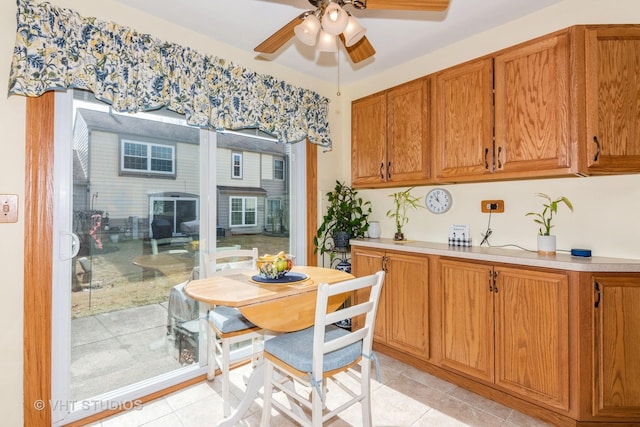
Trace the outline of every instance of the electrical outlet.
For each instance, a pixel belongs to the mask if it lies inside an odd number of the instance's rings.
[[[2,194],[0,197],[0,223],[13,223],[17,222],[18,218],[18,196],[14,194]]]
[[[481,212],[486,213],[504,213],[504,200],[481,200]]]

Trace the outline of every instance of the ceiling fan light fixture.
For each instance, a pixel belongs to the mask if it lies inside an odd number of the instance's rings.
[[[349,15],[348,19],[348,23],[346,28],[343,33],[345,40],[345,46],[350,47],[357,43],[364,37],[367,29],[360,25],[356,19],[353,16]]]
[[[310,14],[306,16],[302,23],[294,27],[294,32],[297,38],[303,43],[310,46],[314,46],[316,43],[317,36],[321,26],[320,22],[314,14]]]
[[[322,19],[322,27],[326,32],[335,36],[343,32],[347,26],[348,22],[348,14],[337,3],[331,2],[326,6]]]
[[[318,50],[321,52],[337,52],[338,49],[337,44],[336,36],[329,33],[324,30],[321,30],[318,42]]]

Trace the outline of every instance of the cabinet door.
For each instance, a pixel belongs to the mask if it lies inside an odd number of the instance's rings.
[[[492,62],[491,58],[483,58],[444,70],[435,76],[432,95],[434,99],[432,110],[434,133],[434,174],[436,178],[443,179],[455,177],[459,180],[469,180],[493,173],[493,120],[492,115],[493,101]]]
[[[386,152],[387,130],[387,118],[386,97],[385,93],[379,93],[352,102],[352,186],[364,186],[386,182],[387,164]]]
[[[595,326],[593,346],[594,364],[593,416],[633,417],[637,421],[640,416],[640,277],[617,277],[597,276],[593,278],[596,291],[595,300]]]
[[[587,165],[590,173],[640,172],[640,95],[640,28],[627,26],[598,26],[587,28],[585,36],[586,41],[587,129]]]
[[[570,76],[569,33],[565,31],[506,50],[495,57],[494,65],[495,113],[495,165],[497,174],[517,172],[517,176],[539,176],[569,173],[572,138],[570,122]],[[573,160],[577,168],[577,159]]]
[[[429,176],[429,131],[428,78],[422,78],[390,89],[387,94],[388,129],[387,134],[387,181],[395,183],[415,183],[426,180]]]
[[[494,331],[493,294],[491,290],[491,267],[477,264],[446,260],[442,260],[439,265],[440,270],[441,302],[441,348],[442,354],[441,365],[489,382],[493,382],[494,376]]]
[[[425,361],[429,358],[428,283],[428,256],[411,255],[388,252],[386,265],[387,269],[386,283],[387,289],[386,297],[387,311],[387,341],[388,345],[404,352],[409,353]]]
[[[367,249],[352,248],[352,272],[356,277],[360,277],[373,274],[382,269],[385,252]],[[374,340],[385,344],[387,335],[386,302],[389,285],[389,279],[385,276],[385,281],[383,285],[378,306],[374,330]],[[363,295],[363,291],[358,291],[352,296],[357,304],[368,299],[368,295]],[[352,327],[355,329],[361,328],[364,324],[364,318],[356,318],[352,320]]]
[[[497,270],[495,295],[496,353],[496,384],[507,389],[565,411],[569,410],[569,331],[568,276],[565,274],[542,272],[502,267]]]

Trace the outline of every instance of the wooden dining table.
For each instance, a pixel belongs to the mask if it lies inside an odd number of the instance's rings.
[[[320,283],[336,283],[353,278],[352,274],[339,270],[321,267],[305,266],[295,266],[291,272],[298,276],[302,279],[292,283],[262,283],[260,278],[256,276],[259,271],[248,269],[239,269],[224,274],[191,281],[185,287],[185,294],[197,301],[211,305],[222,305],[238,308],[243,315],[253,323],[264,329],[266,334],[276,334],[301,330],[313,325],[315,320],[315,308],[317,293],[317,288]],[[252,372],[248,382],[246,391],[237,408],[230,416],[217,424],[222,427],[232,426],[239,422],[252,404],[263,384],[263,367],[260,362]],[[330,299],[328,310],[336,311],[350,295],[346,293]]]

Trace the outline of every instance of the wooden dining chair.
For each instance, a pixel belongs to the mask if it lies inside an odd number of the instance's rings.
[[[216,367],[220,368],[222,381],[223,413],[226,418],[230,415],[230,381],[229,377],[231,345],[251,339],[252,343],[251,354],[252,361],[255,365],[260,357],[262,349],[261,340],[263,336],[260,329],[243,316],[237,308],[223,306],[215,306],[209,311],[208,320],[211,346],[210,361],[208,368],[208,380],[215,379]],[[218,251],[204,255],[204,272],[206,277],[211,277],[217,275],[234,275],[238,269],[249,268],[257,271],[258,249],[232,249],[218,250]],[[222,259],[227,262],[221,263]]]
[[[372,275],[353,279],[330,285],[322,282],[318,287],[314,326],[300,331],[283,334],[264,342],[264,384],[263,409],[261,427],[270,426],[271,410],[272,406],[290,417],[301,425],[317,427],[352,405],[360,401],[362,409],[362,425],[371,427],[370,377],[371,360],[376,358],[372,351],[372,343],[374,324],[379,298],[385,275],[383,270]],[[369,288],[369,299],[359,304],[341,308],[334,312],[327,313],[327,307],[330,296],[357,291],[356,290]],[[326,407],[326,390],[327,380],[331,380],[346,392],[346,401],[333,410]],[[349,318],[365,315],[364,328],[353,331],[346,330],[335,326],[336,322]],[[283,391],[291,403],[292,399],[303,408],[311,411],[311,423],[294,403],[288,406],[272,398],[273,391]],[[359,381],[359,391],[354,391],[342,382],[333,378],[337,373],[345,372]],[[311,398],[308,391],[303,394],[292,385],[291,378],[311,388]],[[359,374],[353,369],[356,365],[360,365]]]

